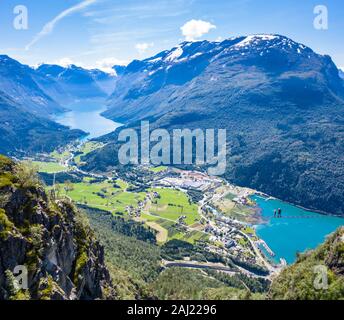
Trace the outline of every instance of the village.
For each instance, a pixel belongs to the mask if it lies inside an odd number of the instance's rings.
[[[204,172],[162,166],[158,167],[139,165],[131,170],[116,171],[100,175],[82,171],[79,166],[80,162],[80,145],[71,145],[67,149],[48,155],[38,164],[50,165],[54,162],[70,174],[76,173],[82,176],[84,180],[80,186],[80,193],[84,193],[82,197],[77,193],[79,189],[78,184],[71,184],[71,192],[66,191],[66,195],[79,204],[85,204],[110,211],[144,223],[156,230],[159,234],[165,233],[159,240],[163,242],[173,238],[177,231],[178,238],[188,241],[206,241],[209,251],[225,257],[229,256],[249,265],[258,265],[272,273],[285,263],[276,264],[273,260],[275,254],[262,239],[258,238],[253,227],[257,221],[257,209],[250,196],[255,194],[256,190],[234,186],[218,176],[211,176]],[[86,182],[92,179],[92,203],[85,193]],[[106,189],[117,180],[126,187],[110,191]],[[120,195],[120,200],[113,196],[112,202],[109,195]],[[89,149],[97,147],[93,145]],[[123,207],[122,211],[117,207]]]
[[[147,194],[144,200],[139,202],[136,208],[132,206],[127,207],[128,214],[132,217],[139,218],[142,212],[144,212],[148,202],[159,198],[159,188],[168,188],[180,190],[186,194],[198,192],[202,196],[197,203],[200,223],[202,227],[199,230],[209,235],[207,249],[222,256],[229,256],[234,257],[252,265],[259,265],[267,269],[272,272],[280,267],[271,262],[275,254],[264,241],[256,236],[254,228],[248,223],[237,219],[231,216],[231,209],[235,208],[239,210],[243,208],[246,215],[255,215],[255,209],[254,204],[250,199],[250,195],[255,194],[254,190],[235,186],[218,177],[212,177],[203,172],[195,171],[187,171],[174,168],[167,168],[156,173],[152,182],[152,186],[154,186],[156,191]],[[176,221],[176,225],[192,229],[192,226],[187,226],[185,222],[187,213],[179,216]],[[219,209],[219,203],[227,196],[226,203],[228,206],[228,212]],[[286,264],[282,260],[279,265]]]

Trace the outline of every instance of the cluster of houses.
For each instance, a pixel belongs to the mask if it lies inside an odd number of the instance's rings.
[[[225,254],[226,251],[230,253],[235,256],[239,256],[244,259],[251,263],[255,263],[255,255],[251,251],[249,247],[242,245],[243,235],[237,230],[241,230],[243,226],[241,223],[234,220],[221,214],[215,209],[209,206],[201,207],[203,211],[211,212],[214,218],[214,219],[207,221],[204,231],[210,233],[211,235],[209,239],[212,242],[217,243],[221,243],[223,246],[223,248],[216,248],[217,253]]]
[[[241,196],[242,197],[237,197],[233,198],[233,200],[232,201],[238,204],[247,205],[248,205],[248,202],[247,197]]]
[[[163,177],[159,181],[160,186],[169,186],[176,187],[181,189],[190,190],[198,190],[204,192],[212,188],[215,188],[219,186],[223,183],[221,179],[214,177],[209,176],[206,174],[200,172],[188,171],[177,170],[173,171],[165,172]]]
[[[185,222],[186,216],[185,215],[181,215],[177,220],[177,224],[181,225],[185,225],[187,223]]]
[[[134,206],[130,205],[125,207],[126,211],[130,217],[135,217],[139,218],[141,215],[142,211],[144,208],[147,202],[148,201],[150,200],[151,201],[155,199],[160,197],[159,193],[154,191],[155,192],[147,193],[146,195],[144,199],[144,200],[138,202],[138,204],[136,208]]]

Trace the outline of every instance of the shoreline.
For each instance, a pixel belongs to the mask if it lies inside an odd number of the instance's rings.
[[[312,209],[304,207],[300,205],[284,200],[274,197],[262,192],[258,191],[257,191],[252,195],[256,195],[266,199],[266,201],[273,200],[277,200],[279,201],[298,208],[303,210],[307,212],[317,213],[322,215],[324,216],[331,217],[344,218],[344,215],[340,215],[316,209]]]

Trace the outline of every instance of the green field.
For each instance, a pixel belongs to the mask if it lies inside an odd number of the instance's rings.
[[[159,225],[166,230],[168,234],[167,241],[174,239],[177,239],[189,242],[193,244],[194,243],[199,240],[207,240],[208,236],[202,232],[195,230],[182,229],[182,228],[178,226],[173,222],[157,216],[153,216],[145,214],[142,214],[141,217],[143,219],[150,222],[154,222]]]
[[[124,182],[119,180],[115,183],[121,188],[115,188],[113,182],[107,181],[99,183],[90,183],[89,179],[79,183],[72,184],[72,190],[67,191],[63,188],[61,188],[61,194],[66,195],[78,203],[89,205],[88,206],[104,210],[108,210],[114,213],[119,212],[125,213],[125,207],[131,205],[136,206],[139,201],[144,199],[146,193],[132,193],[124,191],[128,185]]]
[[[151,169],[149,170],[155,173],[157,173],[167,170],[167,167],[165,166],[158,166],[156,167],[149,168]]]
[[[55,150],[54,152],[50,153],[50,156],[58,161],[65,160],[69,158],[71,154],[69,151],[65,151],[59,152]]]
[[[39,172],[51,173],[55,173],[65,171],[68,169],[56,162],[49,162],[33,161],[32,164],[33,166],[37,167]]]
[[[141,214],[141,219],[149,222],[153,222],[162,227],[161,234],[165,229],[168,235],[166,240],[179,239],[193,243],[198,240],[208,237],[203,233],[196,230],[189,230],[176,225],[177,219],[182,215],[186,216],[185,222],[189,227],[197,222],[199,218],[197,205],[189,203],[189,197],[183,192],[178,190],[157,188],[155,189],[150,189],[149,192],[157,191],[161,197],[153,200],[153,204],[149,206],[147,212],[144,210]],[[59,188],[60,195],[66,195],[76,202],[91,207],[109,211],[113,213],[121,213],[126,214],[126,206],[130,206],[137,207],[139,201],[143,201],[146,196],[146,192],[135,193],[127,192],[128,183],[118,179],[115,184],[120,187],[114,187],[114,182],[110,181],[91,183],[92,179],[88,178],[84,178],[83,182],[65,185],[61,184]]]
[[[191,225],[195,223],[199,219],[198,208],[196,204],[190,204],[188,196],[183,192],[178,190],[168,189],[161,189],[151,189],[151,191],[157,191],[161,197],[153,200],[157,202],[152,204],[150,208],[150,213],[157,216],[175,221],[182,215],[185,215],[186,217],[185,221],[187,225]]]
[[[75,163],[80,164],[81,162],[81,157],[82,157],[95,150],[102,147],[103,145],[103,143],[98,142],[88,141],[82,145],[79,151],[82,152],[82,153],[74,157],[74,159]]]

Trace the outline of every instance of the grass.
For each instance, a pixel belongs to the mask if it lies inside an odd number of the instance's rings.
[[[242,230],[245,234],[252,235],[256,234],[255,233],[255,231],[252,227],[246,226],[245,229]]]
[[[178,190],[170,189],[164,189],[151,189],[151,191],[155,191],[159,193],[160,198],[154,199],[157,203],[152,203],[149,211],[153,214],[161,217],[175,221],[182,215],[186,216],[185,222],[187,225],[191,225],[195,223],[199,218],[198,209],[196,204],[189,203],[189,199],[187,195],[183,192]]]
[[[146,223],[147,225],[158,232],[156,236],[158,243],[163,243],[167,241],[168,237],[168,230],[167,230],[161,226],[157,223],[152,221]]]
[[[206,240],[209,238],[208,235],[205,234],[201,232],[194,230],[190,231],[184,232],[180,232],[173,236],[171,239],[177,239],[192,243],[193,244],[197,241],[202,240]]]
[[[95,150],[102,147],[103,145],[103,143],[98,142],[88,141],[82,145],[79,151],[82,152],[81,154],[77,155],[74,159],[74,161],[78,164],[80,164],[82,162],[80,158]]]
[[[119,179],[115,183],[121,187],[119,188],[114,188],[114,182],[106,181],[99,183],[93,183],[93,184],[86,180],[82,181],[84,182],[72,184],[73,188],[67,192],[63,189],[61,191],[61,195],[67,195],[75,201],[79,203],[85,204],[91,207],[110,211],[114,213],[119,212],[125,213],[125,208],[130,205],[137,206],[138,202],[144,199],[146,193],[131,193],[126,191],[127,184]]]
[[[165,166],[158,166],[156,167],[149,168],[151,169],[149,170],[155,173],[157,173],[167,170],[167,167]]]
[[[52,173],[62,172],[67,170],[67,168],[63,166],[56,162],[49,162],[33,161],[32,164],[33,165],[37,167],[39,172]]]
[[[145,211],[142,212],[140,220],[143,220],[149,226],[158,231],[157,240],[160,244],[172,239],[179,239],[193,243],[208,236],[198,230],[186,230],[181,227],[176,226],[177,219],[182,215],[186,215],[185,223],[189,226],[195,225],[196,227],[199,218],[197,205],[189,203],[189,197],[183,192],[178,190],[168,189],[149,189],[150,193],[154,191],[159,192],[160,198],[153,199],[158,203],[150,205],[149,201]],[[71,184],[72,188],[67,193],[64,187],[60,188],[60,195],[66,195],[78,203],[84,204],[91,207],[109,211],[114,214],[120,212],[127,215],[125,208],[131,205],[136,208],[139,201],[141,201],[146,197],[146,192],[134,193],[126,191],[128,184],[122,180],[118,179],[115,184],[121,188],[115,188],[113,182],[108,180],[92,184],[89,179],[84,178],[83,182]]]
[[[187,229],[183,229],[177,226],[173,221],[167,220],[161,217],[157,216],[153,216],[145,214],[141,214],[141,218],[146,221],[146,224],[151,225],[158,225],[167,232],[167,237],[165,241],[168,241],[173,239],[177,239],[189,242],[193,244],[199,240],[208,240],[209,236],[200,231]],[[158,242],[163,243],[158,240]]]
[[[231,193],[228,193],[224,198],[231,201],[235,198],[236,198],[236,195]]]
[[[56,151],[57,150],[53,151],[50,155],[50,156],[58,161],[65,160],[63,159],[68,159],[70,155],[70,152],[66,150],[62,152]]]

